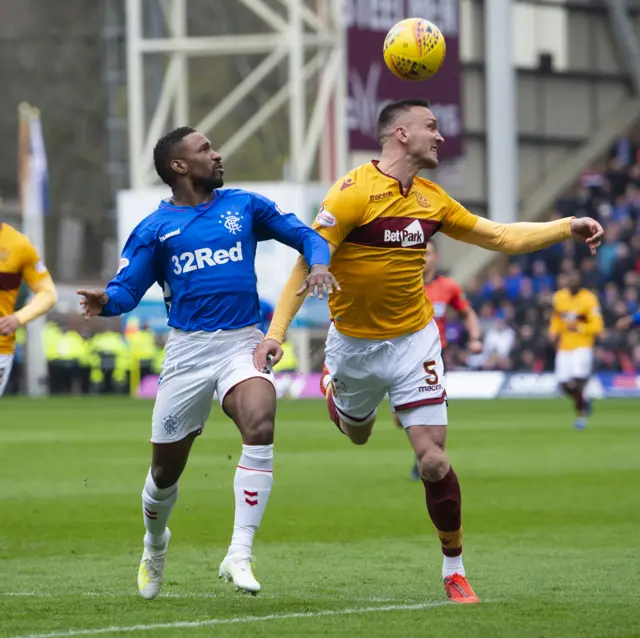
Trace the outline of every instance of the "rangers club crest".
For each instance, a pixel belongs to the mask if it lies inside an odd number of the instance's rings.
[[[242,221],[242,216],[238,214],[231,211],[227,211],[226,215],[220,215],[219,223],[224,224],[224,226],[230,233],[234,235],[242,231],[242,226],[240,222]]]
[[[162,421],[162,424],[168,436],[174,436],[178,432],[179,428],[178,422],[176,418],[171,415],[167,415]]]

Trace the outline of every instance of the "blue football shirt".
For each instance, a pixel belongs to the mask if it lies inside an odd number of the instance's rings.
[[[166,200],[133,230],[123,250],[117,275],[105,288],[109,299],[101,314],[105,316],[116,316],[134,309],[155,281],[163,288],[169,326],[186,331],[203,331],[230,330],[261,323],[261,317],[255,268],[257,242],[274,239],[299,251],[310,266],[317,264],[329,265],[330,256],[328,245],[322,237],[292,214],[283,214],[273,201],[254,193],[238,189],[215,190],[211,201],[194,207],[174,206]]]

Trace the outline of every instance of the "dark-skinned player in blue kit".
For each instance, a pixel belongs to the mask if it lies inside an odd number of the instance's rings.
[[[132,311],[155,282],[163,288],[170,332],[152,419],[152,461],[141,496],[145,529],[144,550],[138,573],[138,590],[145,599],[155,599],[163,584],[166,554],[171,535],[167,523],[178,496],[178,481],[186,465],[193,442],[203,430],[216,392],[223,409],[241,431],[243,445],[234,480],[235,516],[231,545],[219,568],[219,576],[233,583],[237,589],[255,594],[262,588],[253,575],[252,541],[262,519],[273,482],[273,451],[276,398],[273,374],[268,365],[258,371],[253,364],[253,351],[264,335],[256,328],[261,321],[255,264],[257,242],[274,239],[298,250],[310,266],[304,281],[304,291],[321,296],[338,286],[328,270],[329,252],[327,241],[292,214],[284,214],[273,202],[257,194],[237,189],[223,189],[222,159],[205,136],[188,127],[176,129],[159,140],[154,151],[155,169],[174,193],[133,230],[123,250],[118,273],[105,290],[79,290],[84,316],[115,316]]]

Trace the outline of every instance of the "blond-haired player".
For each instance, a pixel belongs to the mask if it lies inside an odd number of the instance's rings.
[[[553,311],[549,327],[549,335],[557,345],[555,364],[556,379],[563,391],[574,401],[576,414],[575,427],[580,430],[586,428],[586,418],[591,412],[591,404],[585,397],[585,389],[592,372],[593,362],[593,351],[595,338],[603,331],[604,326],[598,298],[594,293],[582,287],[582,275],[577,270],[570,273],[568,287],[557,291],[553,297]]]
[[[313,226],[329,243],[332,254],[330,268],[342,288],[329,297],[332,322],[326,342],[326,365],[332,378],[326,401],[332,421],[354,444],[365,444],[371,434],[378,406],[387,393],[414,449],[425,490],[427,509],[436,529],[444,553],[443,576],[447,597],[455,603],[470,603],[479,601],[466,579],[462,559],[461,493],[458,479],[445,453],[447,414],[440,341],[432,305],[424,295],[423,278],[426,243],[438,230],[460,241],[507,253],[518,253],[536,250],[573,236],[587,243],[595,253],[604,231],[595,220],[569,218],[547,223],[498,224],[471,214],[440,187],[418,176],[419,171],[437,167],[439,146],[445,141],[427,101],[407,100],[387,104],[378,116],[377,133],[382,148],[381,159],[356,167],[330,189]],[[255,349],[254,363],[260,370],[271,356],[275,364],[283,354],[280,345],[291,321],[303,302],[307,264],[299,260],[278,302],[266,340]]]
[[[46,313],[55,305],[57,298],[55,287],[46,267],[41,263],[37,250],[26,236],[7,224],[0,222],[0,398],[7,384],[13,363],[15,348],[15,333],[19,327]],[[15,313],[15,307],[21,283],[23,279],[34,294],[33,298],[21,309]]]

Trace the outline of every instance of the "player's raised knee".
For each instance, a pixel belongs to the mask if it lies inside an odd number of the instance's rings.
[[[152,464],[151,469],[151,476],[156,487],[160,489],[165,489],[176,484],[179,478],[179,472],[177,469],[162,465]]]
[[[426,450],[417,455],[418,467],[420,475],[422,479],[431,482],[439,481],[445,476],[449,468],[449,462],[446,453],[440,448],[434,447]]]

